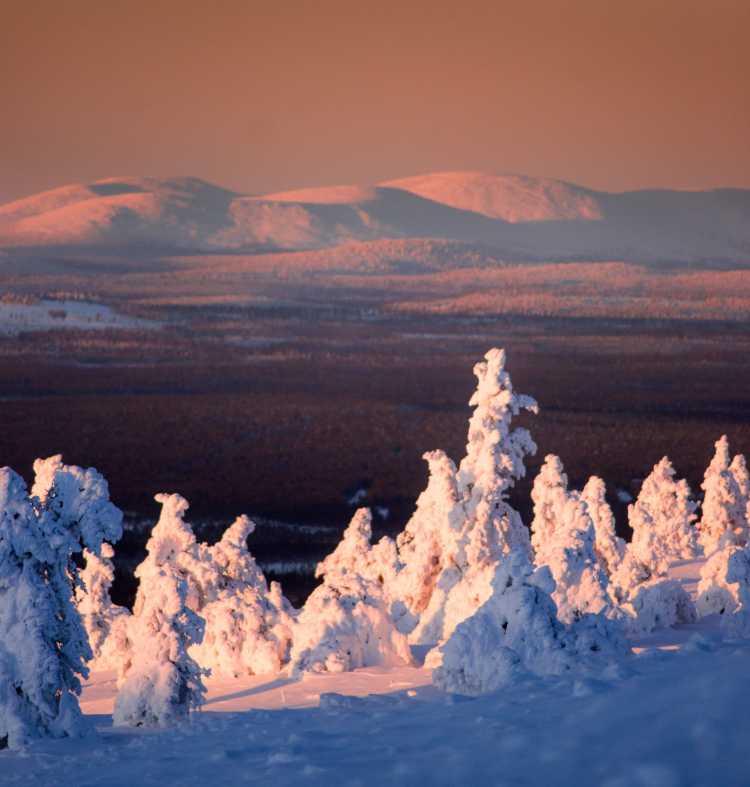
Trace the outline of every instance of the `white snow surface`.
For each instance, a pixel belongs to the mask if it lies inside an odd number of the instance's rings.
[[[22,332],[55,330],[62,329],[95,330],[116,329],[145,330],[159,327],[158,323],[149,320],[121,315],[111,308],[103,304],[92,302],[68,300],[50,300],[44,299],[34,303],[4,302],[0,301],[0,335],[15,336]]]
[[[746,745],[750,729],[748,665],[750,640],[724,640],[716,617],[631,641],[635,653],[613,661],[599,677],[523,677],[497,692],[474,699],[443,693],[431,685],[430,671],[422,667],[365,668],[342,674],[307,675],[299,681],[280,675],[207,680],[207,706],[184,724],[168,730],[118,729],[110,725],[116,688],[114,672],[93,672],[84,687],[81,708],[96,730],[87,739],[37,740],[25,753],[0,752],[0,783],[18,785],[111,785],[189,785],[254,783],[331,785],[410,784],[606,785],[610,787],[668,787],[715,784],[730,787],[750,782]],[[674,563],[668,574],[694,597],[703,560]]]

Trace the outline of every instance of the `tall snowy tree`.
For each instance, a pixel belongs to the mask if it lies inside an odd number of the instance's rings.
[[[21,748],[31,737],[57,737],[79,735],[85,730],[77,699],[81,689],[80,678],[88,675],[86,663],[92,656],[85,628],[74,602],[74,589],[80,582],[79,571],[72,557],[86,548],[97,555],[104,540],[115,541],[121,536],[122,513],[110,502],[107,483],[95,470],[63,465],[60,455],[35,462],[36,479],[31,498],[22,479],[9,468],[0,469],[0,738],[11,748]]]
[[[492,576],[501,557],[513,551],[530,552],[529,535],[518,514],[507,501],[507,494],[516,481],[525,475],[524,458],[537,449],[526,429],[511,427],[512,421],[522,410],[537,411],[537,404],[532,398],[515,392],[505,366],[506,356],[503,350],[493,349],[473,368],[479,384],[469,403],[475,408],[469,423],[467,451],[457,473],[455,490],[456,506],[451,501],[453,493],[449,482],[442,507],[450,514],[441,520],[440,531],[434,542],[442,545],[441,569],[431,584],[432,591],[418,623],[409,636],[414,644],[438,643],[450,635],[457,624],[475,611],[490,596]],[[400,558],[409,572],[409,556],[404,553]]]
[[[623,560],[626,546],[624,541],[616,535],[615,526],[615,519],[611,508],[606,500],[606,489],[604,481],[599,477],[591,476],[581,492],[581,497],[586,504],[594,526],[595,534],[595,543],[594,547],[598,560],[609,576],[613,574]]]
[[[132,645],[128,659],[121,664],[113,721],[117,725],[142,726],[167,726],[186,717],[190,711],[202,704],[205,692],[202,678],[205,672],[188,653],[189,646],[202,642],[205,621],[189,607],[190,581],[179,563],[195,561],[196,542],[192,531],[182,518],[188,503],[179,495],[158,494],[155,499],[162,504],[161,515],[146,546],[147,556],[136,570],[139,585],[133,612],[128,628],[128,637]]]
[[[631,543],[633,554],[649,571],[653,576],[665,575],[670,563],[676,560],[694,558],[699,553],[694,525],[696,505],[690,498],[690,490],[685,479],[676,481],[673,466],[667,457],[662,457],[645,480],[635,503],[628,508],[629,523],[633,532]]]
[[[702,486],[704,493],[701,519],[699,525],[699,540],[706,556],[710,556],[713,552],[733,544],[741,544],[746,526],[744,519],[744,512],[740,513],[742,494],[739,486],[730,468],[730,458],[728,438],[724,435],[715,443],[715,454],[705,474]]]

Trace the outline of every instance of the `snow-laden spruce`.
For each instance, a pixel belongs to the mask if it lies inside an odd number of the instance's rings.
[[[81,686],[80,678],[88,675],[86,664],[92,657],[85,628],[74,602],[74,588],[81,582],[73,556],[86,548],[97,555],[104,540],[112,542],[121,538],[122,513],[110,502],[106,480],[95,470],[63,465],[60,455],[34,462],[36,476],[31,497],[22,478],[8,468],[0,468],[0,736],[10,748],[22,748],[30,738],[73,736],[86,731],[78,702]]]
[[[628,653],[628,648],[617,625],[600,615],[583,615],[572,625],[566,625],[559,620],[551,595],[556,585],[547,566],[534,570],[527,556],[519,550],[500,560],[493,578],[491,597],[468,618],[458,624],[449,639],[434,652],[433,683],[443,690],[461,694],[478,695],[496,690],[524,674],[554,675],[575,671],[584,671],[593,666],[604,667],[611,658]]]
[[[194,561],[195,537],[183,518],[188,503],[179,495],[158,494],[155,499],[162,504],[161,515],[151,534],[146,546],[147,556],[135,571],[139,585],[132,616],[128,624],[129,649],[119,666],[118,691],[113,717],[114,725],[145,726],[168,726],[187,717],[189,712],[202,704],[206,689],[203,683],[204,671],[188,652],[190,646],[201,642],[204,631],[204,620],[189,607],[190,584],[179,563]]]
[[[530,552],[529,534],[519,515],[507,501],[508,490],[525,474],[524,458],[535,452],[536,447],[528,431],[522,428],[511,428],[512,420],[524,410],[537,412],[537,404],[532,398],[515,392],[505,367],[506,357],[504,350],[493,349],[473,368],[478,384],[469,404],[475,408],[470,420],[466,454],[455,474],[452,464],[442,452],[429,455],[431,480],[405,536],[399,539],[399,559],[404,566],[398,589],[411,613],[419,613],[419,621],[410,634],[410,643],[433,644],[445,640],[459,623],[481,606],[490,597],[492,578],[500,558],[513,551]]]
[[[247,538],[255,529],[255,524],[247,516],[240,516],[224,533],[220,541],[208,550],[207,558],[213,563],[212,581],[210,587],[205,587],[203,594],[206,601],[198,611],[205,620],[205,634],[202,642],[191,647],[190,653],[202,666],[210,669],[213,674],[234,677],[249,674],[264,674],[278,672],[288,659],[294,621],[294,611],[283,596],[279,585],[273,582],[270,591],[264,574],[247,548]]]
[[[586,504],[594,526],[595,534],[595,542],[594,549],[599,562],[609,577],[615,572],[623,560],[625,553],[626,545],[624,541],[616,535],[615,520],[612,510],[606,500],[606,487],[604,481],[599,477],[591,476],[585,485],[581,493],[581,498]]]
[[[728,439],[724,434],[715,444],[715,453],[707,469],[701,486],[704,492],[701,519],[699,523],[699,540],[706,556],[729,545],[742,545],[747,542],[747,524],[746,505],[740,484],[744,482],[732,473]],[[735,464],[735,471],[740,474],[742,469]]]
[[[358,509],[336,550],[319,564],[315,575],[323,577],[323,582],[308,598],[296,622],[290,660],[290,674],[295,675],[311,672],[343,672],[366,666],[395,666],[412,663],[411,653],[406,637],[397,630],[383,581],[394,553],[385,548],[382,553],[371,547],[371,515],[367,509]],[[384,553],[388,553],[381,567],[377,563]]]
[[[644,481],[636,501],[628,509],[629,524],[633,532],[630,546],[634,557],[647,568],[652,576],[664,576],[670,564],[676,560],[696,558],[698,552],[697,535],[694,527],[696,504],[691,500],[689,487],[686,480],[675,480],[675,471],[668,457],[663,457]]]
[[[93,659],[88,663],[89,669],[97,670],[117,668],[121,654],[127,651],[127,628],[130,612],[126,608],[113,604],[109,593],[114,579],[113,547],[106,542],[101,545],[99,556],[90,550],[84,550],[84,567],[80,573],[81,584],[76,588],[75,594],[77,609],[82,618],[88,637]]]

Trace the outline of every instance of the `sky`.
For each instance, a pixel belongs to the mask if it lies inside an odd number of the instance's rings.
[[[301,186],[365,183],[436,170],[473,169],[561,178],[599,189],[750,187],[750,2],[743,0],[468,0],[453,2],[410,0],[298,0],[126,0],[5,0],[0,27],[0,202],[61,185],[121,175],[195,175],[244,193],[261,193]]]

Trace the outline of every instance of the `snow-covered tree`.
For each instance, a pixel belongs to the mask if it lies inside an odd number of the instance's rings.
[[[748,537],[750,533],[750,521],[747,514],[750,509],[750,478],[744,454],[736,454],[730,465],[730,471],[736,484],[737,494],[737,503],[732,515],[736,530],[735,542],[742,546],[748,543]]]
[[[476,695],[493,691],[509,683],[520,674],[554,675],[587,668],[597,662],[603,667],[609,658],[626,653],[627,648],[616,622],[607,620],[601,615],[585,615],[571,626],[560,623],[550,594],[554,589],[554,581],[547,566],[534,570],[525,554],[517,552],[501,559],[492,582],[492,595],[482,606],[458,625],[444,644],[431,652],[429,657],[434,667],[432,682],[443,690],[461,694]]]
[[[621,608],[625,612],[624,623],[628,636],[639,636],[648,634],[658,629],[674,627],[676,625],[695,622],[697,614],[691,597],[678,581],[665,578],[658,578],[638,584],[632,589],[627,601]]]
[[[88,675],[86,663],[92,656],[85,628],[74,602],[74,589],[81,581],[73,556],[85,549],[98,554],[103,541],[117,541],[121,534],[122,513],[110,502],[107,483],[96,470],[63,465],[60,455],[35,462],[36,479],[31,498],[21,477],[8,468],[0,468],[0,737],[12,748],[21,748],[28,739],[40,736],[61,737],[81,734],[86,728],[79,710],[80,678]]]
[[[534,514],[531,525],[531,543],[537,565],[544,565],[548,563],[548,555],[553,545],[556,529],[559,525],[557,508],[561,499],[559,493],[563,493],[563,500],[568,488],[568,480],[561,461],[558,456],[550,454],[545,457],[545,461],[536,477],[532,488],[531,495],[534,506]]]
[[[458,494],[455,464],[442,450],[425,453],[423,457],[429,464],[429,483],[417,500],[416,510],[397,539],[398,552],[401,568],[396,578],[397,587],[395,594],[405,607],[406,617],[410,618],[412,624],[405,627],[412,630],[434,594],[438,578],[451,564],[453,558],[459,551],[458,545],[465,521],[465,512]]]
[[[747,525],[745,513],[741,511],[742,495],[740,488],[730,468],[730,457],[728,440],[725,434],[715,443],[715,454],[705,474],[702,486],[704,493],[701,519],[699,525],[699,540],[707,557],[714,552],[732,544],[742,544],[747,537],[746,533]]]
[[[161,515],[146,546],[147,556],[135,571],[139,585],[132,616],[128,626],[128,637],[132,645],[128,659],[121,664],[113,720],[116,725],[145,726],[167,726],[186,717],[192,709],[200,707],[205,693],[202,678],[205,672],[189,654],[189,646],[202,642],[205,621],[189,607],[191,584],[180,563],[192,564],[195,559],[196,543],[192,531],[182,518],[189,504],[180,495],[158,494],[155,499],[162,504]]]
[[[429,576],[429,581],[421,584],[422,589],[431,588],[429,599],[425,605],[427,593],[415,594],[422,609],[419,622],[410,635],[410,641],[416,644],[438,643],[448,637],[458,623],[473,613],[490,595],[492,578],[499,560],[512,551],[530,552],[529,535],[518,514],[507,501],[507,494],[514,483],[525,475],[524,457],[535,452],[536,447],[526,429],[511,429],[512,420],[523,410],[537,411],[537,404],[531,397],[515,393],[505,365],[506,358],[504,350],[493,349],[473,368],[479,384],[469,403],[475,408],[470,420],[466,455],[461,463],[453,485],[450,466],[440,454],[436,458],[435,474],[443,477],[435,483],[435,494],[441,498],[436,505],[443,513],[437,519],[436,534],[424,540],[440,549],[440,554],[430,553],[431,546],[416,548],[411,556],[405,548],[399,556],[407,572],[411,572],[410,559],[417,553],[419,568],[413,571],[412,577]],[[436,574],[431,574],[425,563],[425,553],[440,566]],[[429,499],[423,507],[429,509]]]
[[[587,505],[588,511],[593,523],[595,532],[595,543],[594,547],[598,560],[609,576],[613,574],[623,560],[626,546],[624,541],[616,535],[614,514],[606,499],[606,489],[604,481],[599,477],[591,476],[581,492],[581,497]]]
[[[386,595],[393,586],[400,567],[396,545],[391,538],[383,537],[376,545],[371,545],[372,531],[372,516],[369,508],[360,508],[355,513],[335,550],[317,566],[315,576],[319,577],[335,573],[359,575],[368,580],[376,582],[385,588]]]
[[[235,677],[242,675],[278,672],[287,659],[292,637],[293,611],[275,582],[271,593],[262,571],[247,548],[247,539],[256,526],[247,516],[240,516],[224,533],[220,541],[210,548],[209,553],[219,576],[213,581],[208,601],[198,612],[205,620],[205,634],[202,642],[193,646],[189,652],[204,667],[211,669],[212,673]]]
[[[675,472],[668,458],[663,457],[644,481],[637,499],[628,509],[629,523],[633,532],[631,546],[634,557],[647,567],[652,576],[665,575],[670,563],[676,560],[696,558],[698,548],[694,526],[696,505],[691,499],[689,486],[685,480],[675,481]]]
[[[114,566],[112,560],[114,553],[112,546],[105,542],[101,547],[99,556],[88,550],[84,550],[85,565],[80,574],[81,583],[76,589],[76,604],[86,629],[93,657],[88,666],[92,669],[117,668],[122,653],[127,650],[127,624],[130,613],[126,608],[113,604],[110,595],[110,590],[114,577]]]
[[[536,445],[525,428],[511,428],[512,420],[524,410],[537,413],[538,405],[532,397],[514,391],[509,373],[505,369],[506,351],[494,348],[485,355],[485,360],[476,364],[473,371],[479,383],[468,405],[475,408],[470,420],[466,454],[459,467],[457,479],[459,494],[463,497],[466,514],[477,556],[494,558],[510,551],[529,550],[529,534],[519,515],[507,502],[506,496],[515,483],[526,475],[525,456],[536,454]]]
[[[594,526],[585,503],[577,493],[567,493],[562,486],[551,490],[546,497],[550,525],[550,541],[541,551],[555,581],[556,587],[552,596],[557,607],[559,619],[569,624],[587,614],[612,614],[612,603],[608,591],[608,576],[598,561],[595,549],[595,535]]]
[[[735,581],[729,579],[730,572],[730,567],[738,554],[744,552],[746,548],[730,545],[713,553],[703,565],[701,569],[700,580],[697,591],[696,608],[701,617],[713,614],[730,615],[737,611],[741,606],[740,587]]]
[[[308,598],[297,620],[290,659],[290,674],[295,675],[311,672],[343,672],[366,666],[391,666],[411,663],[411,655],[407,639],[396,627],[382,582],[371,573],[372,565],[365,554],[369,548],[369,519],[361,509],[355,516],[338,548],[319,565],[316,575],[323,577],[323,582]],[[358,565],[371,574],[369,578],[357,572]]]

